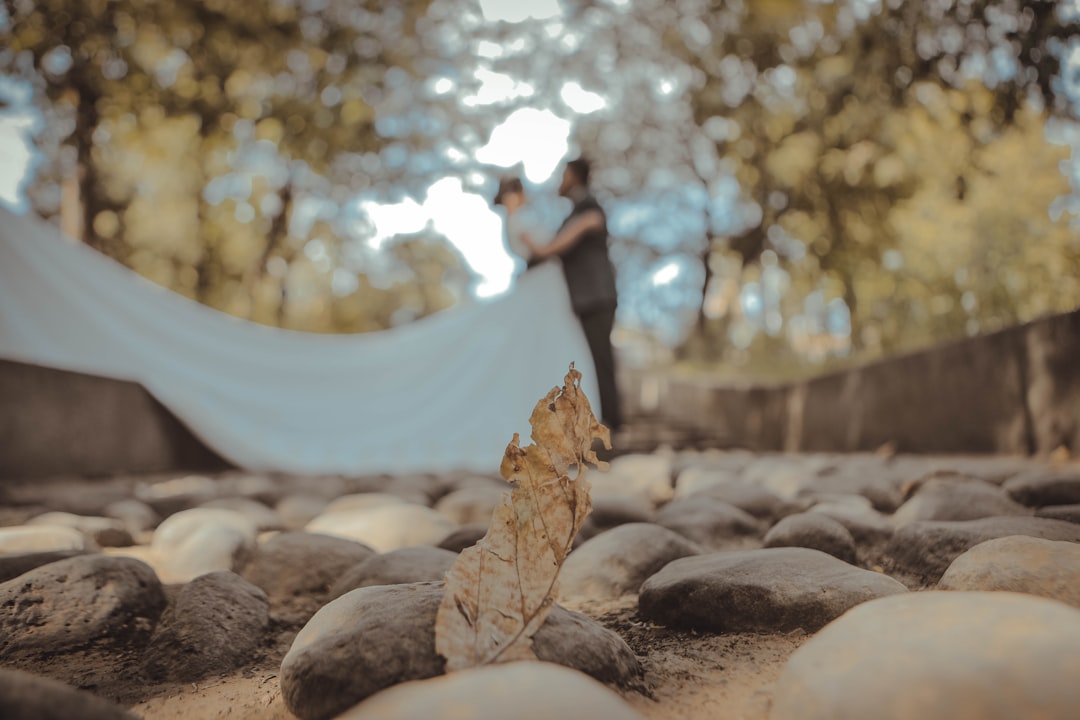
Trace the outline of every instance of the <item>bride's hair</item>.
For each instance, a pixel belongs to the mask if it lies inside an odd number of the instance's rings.
[[[507,177],[500,180],[497,192],[493,200],[493,205],[501,205],[505,196],[510,193],[524,193],[524,189],[521,180],[517,177]]]

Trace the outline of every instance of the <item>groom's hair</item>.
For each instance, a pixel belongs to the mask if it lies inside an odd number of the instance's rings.
[[[567,166],[574,174],[578,179],[582,185],[587,186],[589,181],[590,171],[590,162],[582,156],[567,162]]]

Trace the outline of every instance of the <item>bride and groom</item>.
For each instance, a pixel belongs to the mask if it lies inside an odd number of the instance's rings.
[[[560,261],[572,311],[585,337],[593,359],[599,391],[602,422],[612,430],[618,430],[622,423],[615,373],[615,360],[611,340],[617,301],[614,271],[608,252],[608,232],[605,212],[589,190],[590,165],[583,157],[566,162],[558,191],[559,195],[572,203],[572,209],[553,236],[545,232],[530,210],[522,182],[517,177],[501,180],[494,204],[505,207],[507,241],[512,252],[526,261],[529,269],[553,259]]]

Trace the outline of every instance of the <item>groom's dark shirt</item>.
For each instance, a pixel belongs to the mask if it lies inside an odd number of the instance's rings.
[[[568,250],[560,255],[573,309],[579,315],[605,308],[614,308],[616,304],[616,291],[614,270],[608,254],[608,235],[605,217],[602,227],[587,232]],[[560,230],[573,220],[585,213],[598,210],[604,216],[602,207],[589,193],[583,192],[573,198],[574,204],[573,209],[561,226]]]

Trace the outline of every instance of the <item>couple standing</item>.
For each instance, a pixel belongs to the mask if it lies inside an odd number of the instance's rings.
[[[590,165],[583,157],[567,162],[558,190],[559,195],[573,202],[573,208],[550,241],[544,244],[542,226],[529,216],[523,184],[517,177],[502,180],[493,203],[505,207],[507,214],[506,229],[510,249],[525,260],[530,267],[551,258],[560,258],[573,311],[580,323],[592,355],[600,395],[601,421],[613,431],[618,430],[622,423],[615,373],[615,362],[611,339],[617,301],[614,271],[608,252],[608,233],[605,213],[589,190]]]

